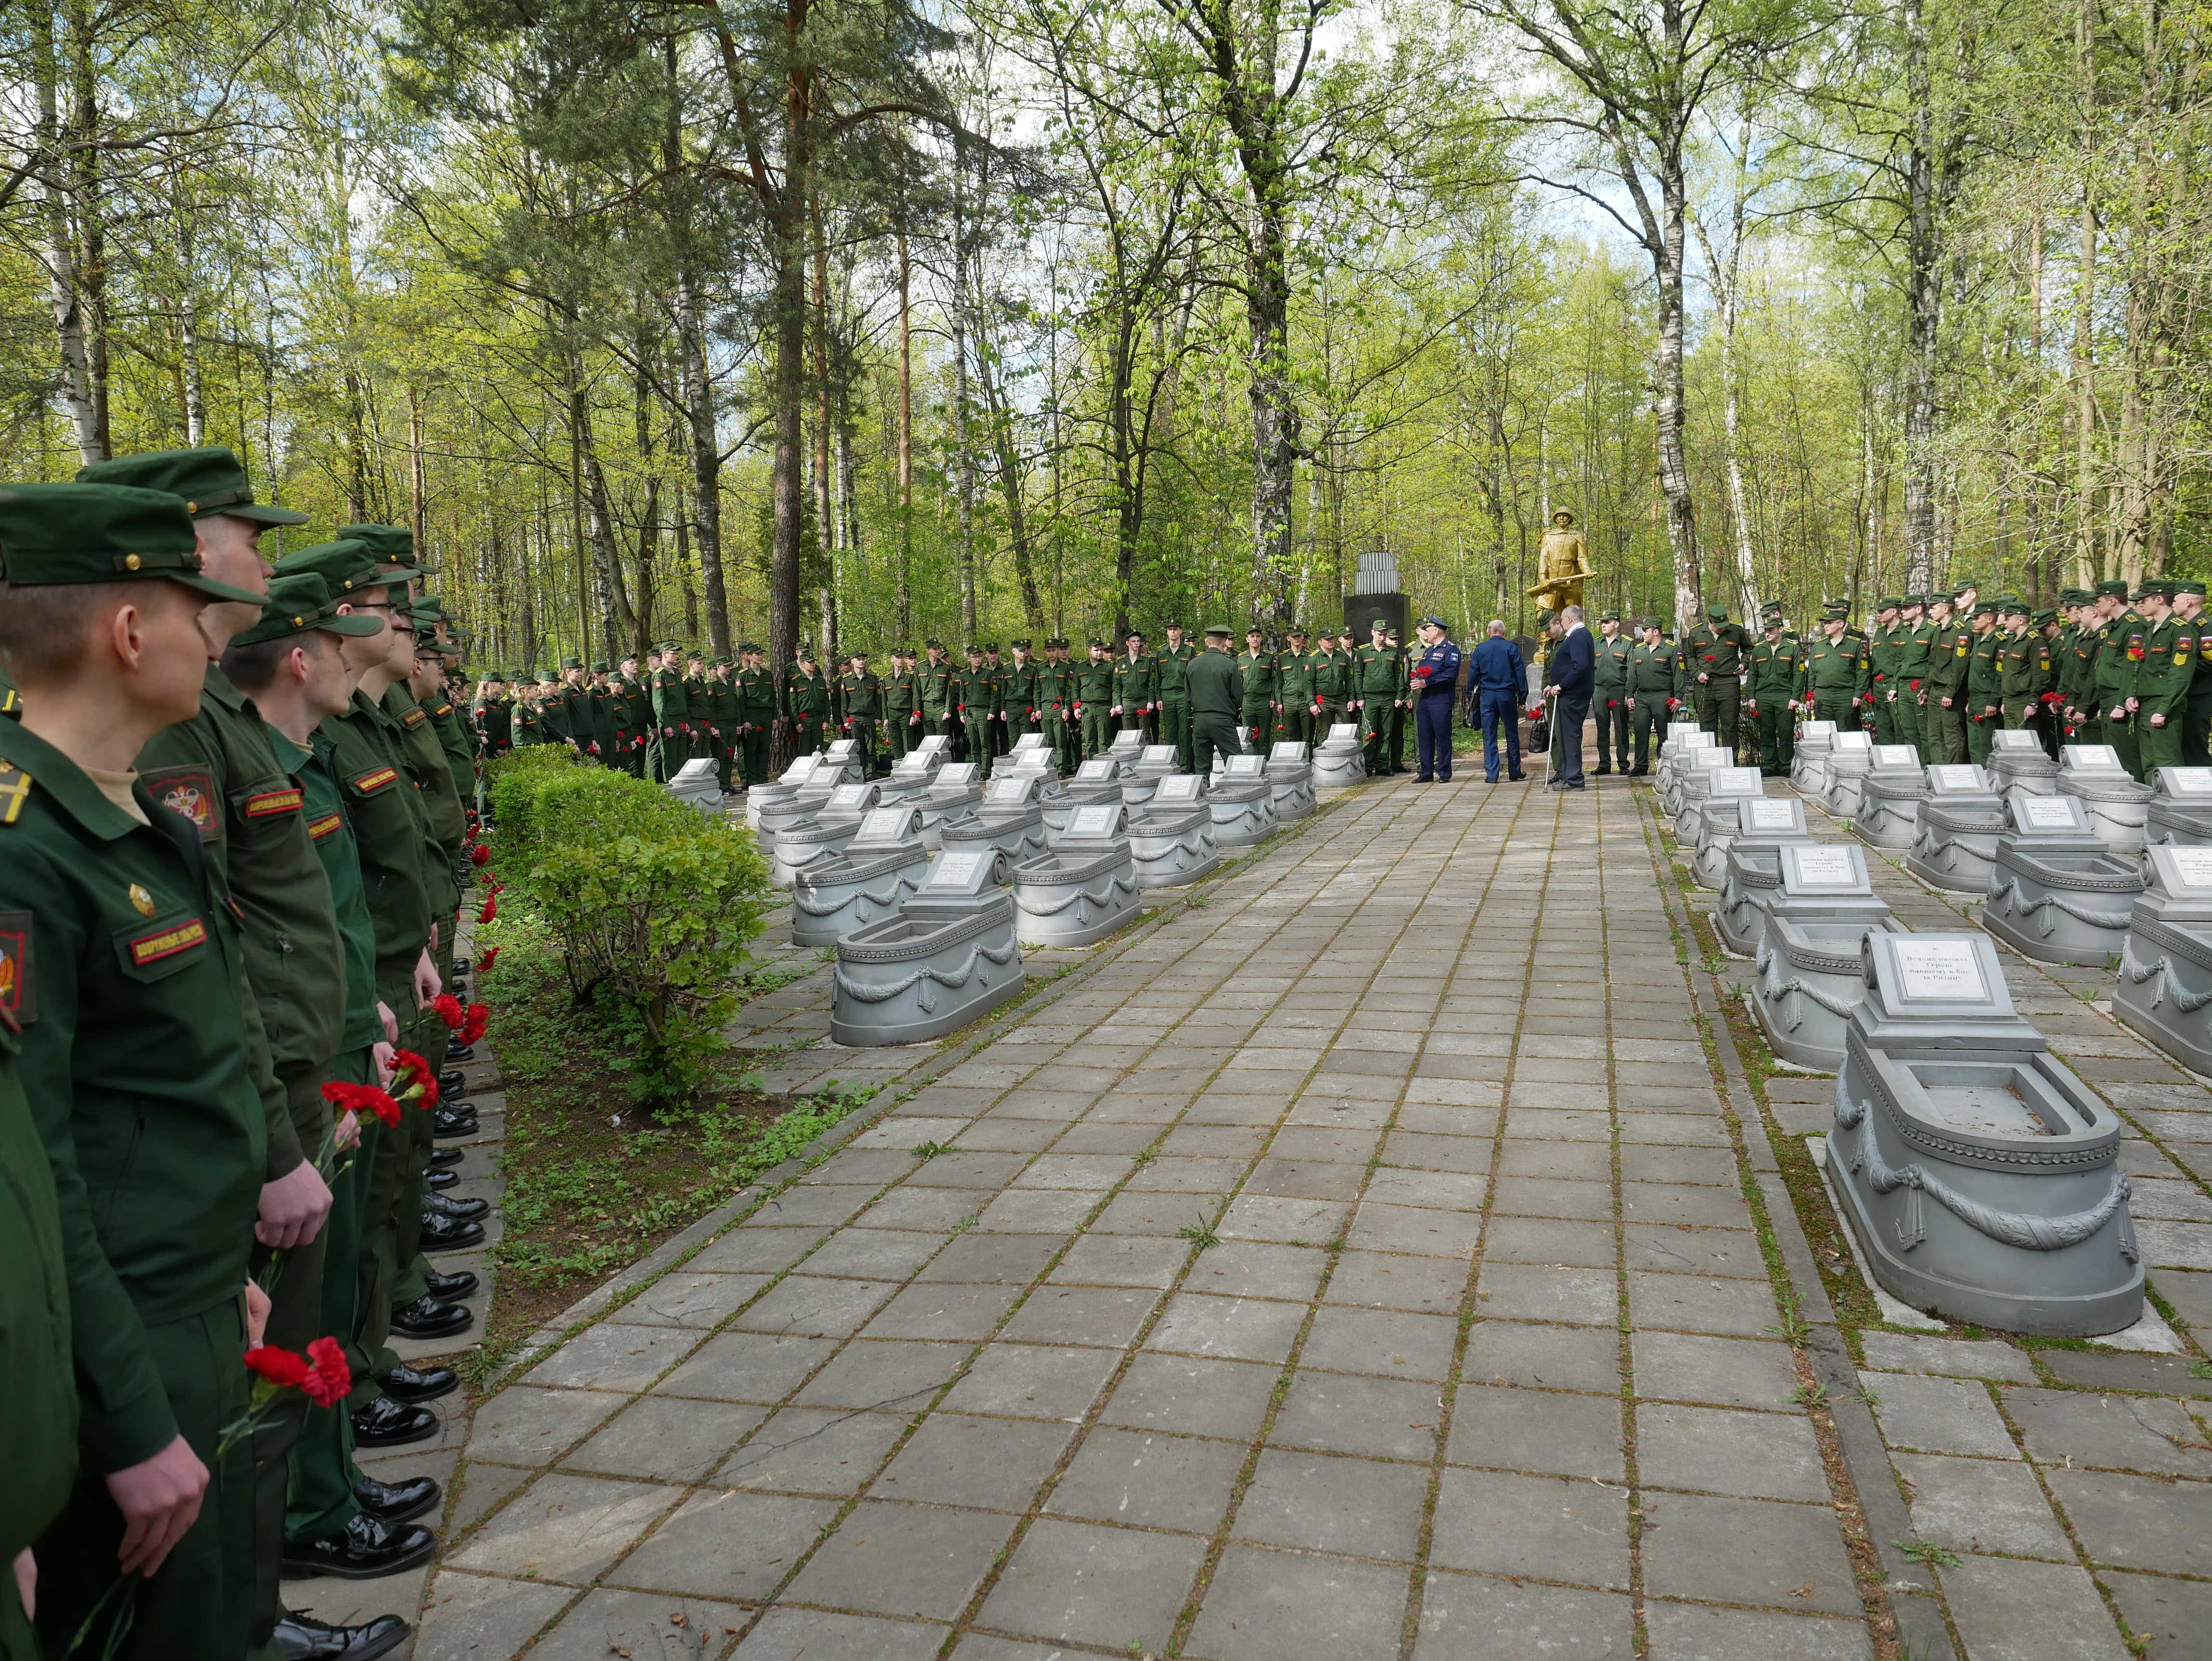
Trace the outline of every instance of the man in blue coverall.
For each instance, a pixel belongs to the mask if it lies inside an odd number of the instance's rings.
[[[1419,770],[1415,782],[1450,782],[1452,764],[1452,721],[1462,659],[1458,646],[1449,638],[1448,625],[1440,618],[1428,617],[1418,627],[1424,651],[1409,672],[1414,691]]]
[[[1471,692],[1478,702],[1478,715],[1484,738],[1484,764],[1486,781],[1498,782],[1498,729],[1502,725],[1507,749],[1509,777],[1514,782],[1523,781],[1518,730],[1521,703],[1527,692],[1527,668],[1517,644],[1505,636],[1505,624],[1494,619],[1488,624],[1487,637],[1472,654]]]

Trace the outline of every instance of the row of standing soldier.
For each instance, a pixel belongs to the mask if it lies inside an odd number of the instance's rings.
[[[1618,613],[1605,613],[1596,646],[1599,771],[1647,771],[1650,727],[1686,709],[1727,748],[1773,776],[1789,771],[1800,716],[1869,732],[1877,743],[1912,745],[1923,764],[1984,763],[1997,730],[2032,730],[2053,757],[2067,741],[2111,745],[2130,775],[2146,780],[2160,764],[2207,765],[2212,738],[2212,625],[2204,620],[2205,584],[2197,580],[2148,579],[2134,589],[2117,580],[2060,592],[2056,607],[2039,610],[2010,593],[1984,599],[1971,581],[1946,592],[1878,599],[1870,630],[1854,626],[1847,605],[1830,603],[1809,638],[1790,630],[1778,605],[1765,607],[1756,637],[1717,605],[1678,643],[1650,617],[1625,634]]]
[[[1047,639],[1041,656],[1022,638],[1002,660],[995,643],[969,648],[963,665],[939,642],[929,641],[921,654],[895,648],[880,672],[866,653],[851,653],[829,673],[805,645],[781,676],[771,670],[757,644],[741,643],[735,663],[671,643],[612,666],[568,659],[560,672],[487,672],[473,698],[472,721],[487,755],[531,744],[566,743],[607,764],[665,782],[690,760],[713,760],[725,793],[765,782],[779,732],[796,752],[815,752],[839,736],[854,739],[876,768],[893,764],[931,733],[949,737],[956,758],[981,760],[1008,752],[1024,734],[1044,734],[1064,775],[1109,748],[1119,731],[1141,731],[1147,743],[1174,744],[1186,770],[1194,763],[1187,672],[1199,649],[1179,624],[1168,624],[1164,645],[1150,649],[1142,633],[1130,632],[1119,651],[1096,639],[1081,659],[1065,638]],[[1239,742],[1261,751],[1280,739],[1313,743],[1340,721],[1362,724],[1370,771],[1401,772],[1412,702],[1410,657],[1389,624],[1378,622],[1367,642],[1291,626],[1277,646],[1255,628],[1237,655]]]
[[[471,1327],[474,1275],[438,1273],[425,1255],[481,1243],[486,1202],[445,1196],[476,1114],[458,1100],[443,967],[461,917],[478,754],[442,683],[462,637],[421,586],[430,575],[404,528],[360,524],[267,567],[257,538],[305,516],[257,502],[232,453],[204,447],[96,463],[75,483],[0,490],[1,702],[0,884],[0,1348],[9,1356],[9,1428],[0,1445],[0,1543],[19,1573],[0,1579],[0,1657],[103,1655],[134,1661],[366,1661],[405,1640],[396,1615],[337,1627],[283,1611],[280,1576],[380,1577],[427,1561],[440,1485],[428,1478],[368,1479],[356,1452],[429,1440],[440,1428],[426,1402],[459,1388],[451,1369],[402,1364],[393,1335],[451,1339]],[[250,1416],[249,1339],[315,1359],[318,1396],[288,1388]],[[414,1104],[381,1123],[380,1086]]]

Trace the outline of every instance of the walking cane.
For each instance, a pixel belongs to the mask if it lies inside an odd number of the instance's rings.
[[[1554,694],[1550,689],[1545,689],[1542,697],[1547,737],[1544,788],[1548,788],[1552,766],[1551,757],[1560,740],[1559,732],[1553,709]]]

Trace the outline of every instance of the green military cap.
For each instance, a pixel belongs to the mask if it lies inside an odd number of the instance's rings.
[[[2039,628],[2057,621],[2057,611],[2053,609],[2045,608],[2033,611],[2031,621],[2032,626]]]
[[[219,600],[261,604],[263,597],[207,578],[185,501],[168,492],[115,484],[73,483],[16,485],[0,490],[0,578],[21,586],[60,586],[156,577],[173,581]]]
[[[2180,579],[2172,581],[2170,585],[2172,594],[2177,598],[2187,594],[2204,595],[2207,592],[2206,582],[2198,579]]]
[[[795,655],[799,660],[811,660],[814,655],[813,648],[810,642],[801,641],[795,645],[794,651]]]
[[[427,594],[416,599],[411,605],[417,619],[440,621],[446,620],[447,616],[441,600],[435,596]]]
[[[376,559],[380,576],[399,576],[410,579],[434,575],[434,569],[418,563],[411,533],[404,528],[383,525],[359,524],[340,526],[338,538],[360,541]]]
[[[1972,609],[1971,617],[1996,616],[2002,609],[1996,602],[1993,601],[1978,601]]]
[[[1011,641],[1012,647],[1020,649],[1031,649],[1031,642],[1026,638],[1017,638]]]
[[[1599,620],[1601,624],[1607,622],[1620,622],[1620,613],[1617,611],[1608,610],[1600,615]]]
[[[292,526],[307,523],[307,516],[289,509],[258,504],[236,455],[225,446],[147,453],[92,464],[79,470],[77,483],[120,485],[164,491],[185,498],[186,512],[194,518],[223,513],[264,525]]]
[[[926,649],[940,650],[946,649],[941,641],[934,638],[927,638],[925,642]]]
[[[2069,587],[2062,589],[2057,597],[2060,605],[2075,606],[2087,603],[2094,598],[2092,591],[2076,587]]]
[[[1823,608],[1823,620],[1848,620],[1850,614],[1850,607],[1847,602],[1831,601]]]
[[[1876,611],[1887,609],[1901,610],[1907,603],[1904,598],[1894,595],[1887,595],[1878,599],[1875,605]]]
[[[1550,609],[1542,609],[1538,612],[1536,621],[1537,627],[1540,629],[1547,625],[1553,618],[1554,614]],[[1378,618],[1376,621],[1377,626],[1383,626],[1383,620]]]
[[[1978,579],[1968,577],[1959,580],[1954,585],[1951,592],[1951,597],[1955,599],[1969,592],[1978,592],[1981,586]]]
[[[373,615],[338,611],[327,582],[318,571],[302,570],[273,578],[260,619],[252,627],[233,639],[233,645],[249,645],[281,639],[312,630],[360,637],[382,633],[385,624]]]
[[[442,655],[444,649],[438,642],[434,628],[431,625],[423,624],[416,626],[412,631],[417,656]]]
[[[1218,636],[1225,638],[1230,636],[1232,631],[1230,626],[1224,623],[1218,623],[1206,626],[1204,632],[1209,637]]]
[[[591,672],[595,674],[604,674],[611,672],[610,664],[604,660],[598,660],[590,665]]]
[[[541,684],[558,684],[558,677],[552,670],[549,669],[538,672],[536,678],[538,683]]]
[[[2094,597],[2112,597],[2124,599],[2128,598],[2128,587],[2124,581],[2117,579],[2100,581],[2094,585]]]
[[[1647,616],[1640,620],[1638,626],[1640,630],[1650,630],[1662,629],[1663,625],[1662,620],[1655,616]]]
[[[1706,607],[1706,614],[1709,619],[1726,619],[1728,608],[1724,604],[1716,603]]]
[[[562,660],[560,667],[562,671],[575,669],[582,669],[584,666],[580,659],[574,656],[570,656]]]

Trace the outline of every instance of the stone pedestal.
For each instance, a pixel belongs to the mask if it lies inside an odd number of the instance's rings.
[[[2156,794],[2147,810],[2145,832],[2146,846],[2212,846],[2212,766],[2162,766],[2155,771]]]
[[[1086,947],[1119,929],[1138,914],[1139,889],[1125,824],[1125,808],[1102,804],[1078,809],[1053,853],[1016,864],[1012,868],[1018,933],[1025,945]]]
[[[1126,819],[1135,877],[1141,888],[1176,887],[1198,880],[1218,868],[1221,856],[1213,837],[1212,814],[1205,800],[1206,781],[1186,774],[1162,781],[1149,806]]]
[[[1868,993],[1850,1019],[1828,1158],[1850,1225],[1879,1284],[1908,1305],[1950,1321],[2050,1336],[2094,1337],[2131,1326],[2142,1313],[2144,1276],[2128,1209],[2129,1183],[2118,1169],[2120,1123],[2014,1010],[1991,941],[1977,934],[1876,934],[1868,940]]]
[[[2044,750],[2039,733],[2025,728],[1998,731],[1991,735],[1991,747],[1987,765],[1993,788],[2004,794],[2015,788],[2026,788],[2036,794],[2055,794],[2059,767]]]
[[[792,888],[801,868],[844,852],[858,831],[866,815],[878,806],[878,787],[872,782],[840,784],[833,788],[820,811],[811,818],[778,830],[769,849],[771,879],[779,887]]]
[[[835,783],[858,783],[863,782],[868,760],[860,754],[857,741],[850,739],[840,739],[830,744],[817,767],[817,779],[825,778]]]
[[[1769,915],[1750,995],[1753,1014],[1770,1047],[1778,1057],[1798,1067],[1822,1073],[1834,1073],[1843,1062],[1845,1028],[1864,991],[1863,952],[1870,926],[1856,923],[1796,922],[1785,916]]]
[[[1707,801],[1703,810],[1703,821],[1693,860],[1693,874],[1699,885],[1717,891],[1725,888],[1729,854],[1740,837],[1770,839],[1810,840],[1802,801],[1785,798],[1761,798],[1749,800],[1732,797]]]
[[[802,797],[811,796],[812,801],[802,809],[810,814],[825,800],[834,782],[825,772],[817,779],[820,758],[811,754],[797,758],[779,778],[750,788],[745,806],[745,823],[757,831],[773,832],[769,821],[771,814],[782,814],[782,822],[789,822],[796,811],[800,810]]]
[[[1167,744],[1145,746],[1136,762],[1129,770],[1130,776],[1139,779],[1156,780],[1183,772],[1176,745]]]
[[[1313,760],[1312,783],[1316,789],[1344,788],[1364,779],[1364,757],[1356,723],[1335,723],[1316,751]]]
[[[1681,753],[1670,776],[1660,779],[1658,788],[1662,807],[1671,819],[1679,816],[1691,776],[1730,767],[1734,757],[1714,745],[1691,747]]]
[[[866,814],[842,854],[811,862],[795,870],[792,895],[792,940],[800,946],[830,946],[840,936],[896,915],[903,901],[920,888],[932,858],[919,836],[920,810],[909,803],[879,806]]]
[[[1801,722],[1793,752],[1790,782],[1802,795],[1816,799],[1824,793],[1827,779],[1826,763],[1834,745],[1838,726],[1832,721],[1808,720]]]
[[[1146,748],[1141,728],[1124,728],[1114,735],[1106,754],[1115,759],[1125,771],[1133,769],[1140,759]]]
[[[2113,1014],[2118,1019],[2198,1074],[2212,1074],[2212,847],[2156,843],[2145,850],[2148,888],[2132,903],[2130,933],[2113,990]]]
[[[920,802],[920,832],[926,846],[934,852],[942,849],[942,827],[946,819],[958,818],[980,806],[983,798],[980,766],[974,763],[947,763],[939,769],[935,780]]]
[[[1668,722],[1662,736],[1656,760],[1662,763],[1678,750],[1697,741],[1696,736],[1703,731],[1694,721],[1673,720]],[[1705,734],[1705,741],[1711,741],[1711,734]]]
[[[1733,802],[1761,796],[1764,788],[1759,769],[1726,766],[1694,768],[1683,774],[1674,826],[1679,844],[1693,850],[1698,847],[1708,806],[1723,806],[1730,826],[1734,824]]]
[[[1316,806],[1309,747],[1302,741],[1286,740],[1274,744],[1265,760],[1264,775],[1271,788],[1273,814],[1279,824],[1310,815]]]
[[[941,1037],[1018,995],[1024,982],[1012,897],[1002,890],[1004,858],[991,850],[942,853],[933,863],[922,887],[904,902],[898,915],[852,931],[837,940],[830,1037],[840,1044],[860,1046],[915,1043]]]
[[[2057,791],[2081,800],[2091,828],[2116,855],[2136,855],[2145,843],[2149,806],[2155,794],[2151,787],[2137,783],[2122,767],[2112,746],[2099,745],[2070,745],[2062,748]]]
[[[1909,745],[1875,745],[1871,766],[1861,782],[1858,810],[1852,817],[1854,832],[1871,846],[1901,850],[1910,848],[1917,834],[1919,806],[1929,792],[1925,770],[1914,747]]]
[[[1863,731],[1838,731],[1826,761],[1820,802],[1825,811],[1838,819],[1854,818],[1860,806],[1861,787],[1873,764],[1871,739]]]
[[[707,814],[720,815],[721,796],[717,764],[709,757],[686,762],[675,776],[667,781],[665,787],[672,795]]]
[[[1010,867],[1048,852],[1044,817],[1036,780],[1025,777],[994,778],[983,789],[981,802],[965,813],[945,818],[939,827],[942,848],[946,853],[988,849],[1002,855]]]
[[[1677,732],[1663,744],[1653,773],[1654,787],[1661,794],[1663,806],[1694,752],[1718,750],[1713,735],[1694,727]],[[1727,764],[1725,757],[1719,764]]]
[[[1983,927],[2023,954],[2044,962],[2101,965],[2121,954],[2127,940],[2131,903],[2143,887],[2136,857],[2114,855],[2090,828],[2082,802],[2070,794],[2041,795],[2023,788],[2012,791],[2006,800],[2013,827],[1999,842],[1987,899],[1979,916]]]
[[[1273,789],[1265,775],[1266,758],[1255,754],[1231,757],[1222,776],[1209,784],[1206,799],[1213,820],[1212,836],[1218,848],[1239,849],[1254,846],[1277,827],[1273,808]]]
[[[1906,861],[1908,870],[1929,885],[1950,891],[1979,895],[1987,894],[1998,840],[2009,825],[2003,801],[1991,790],[1983,770],[1967,764],[1931,765],[1927,770],[1929,794],[1920,806],[1916,837]]]

